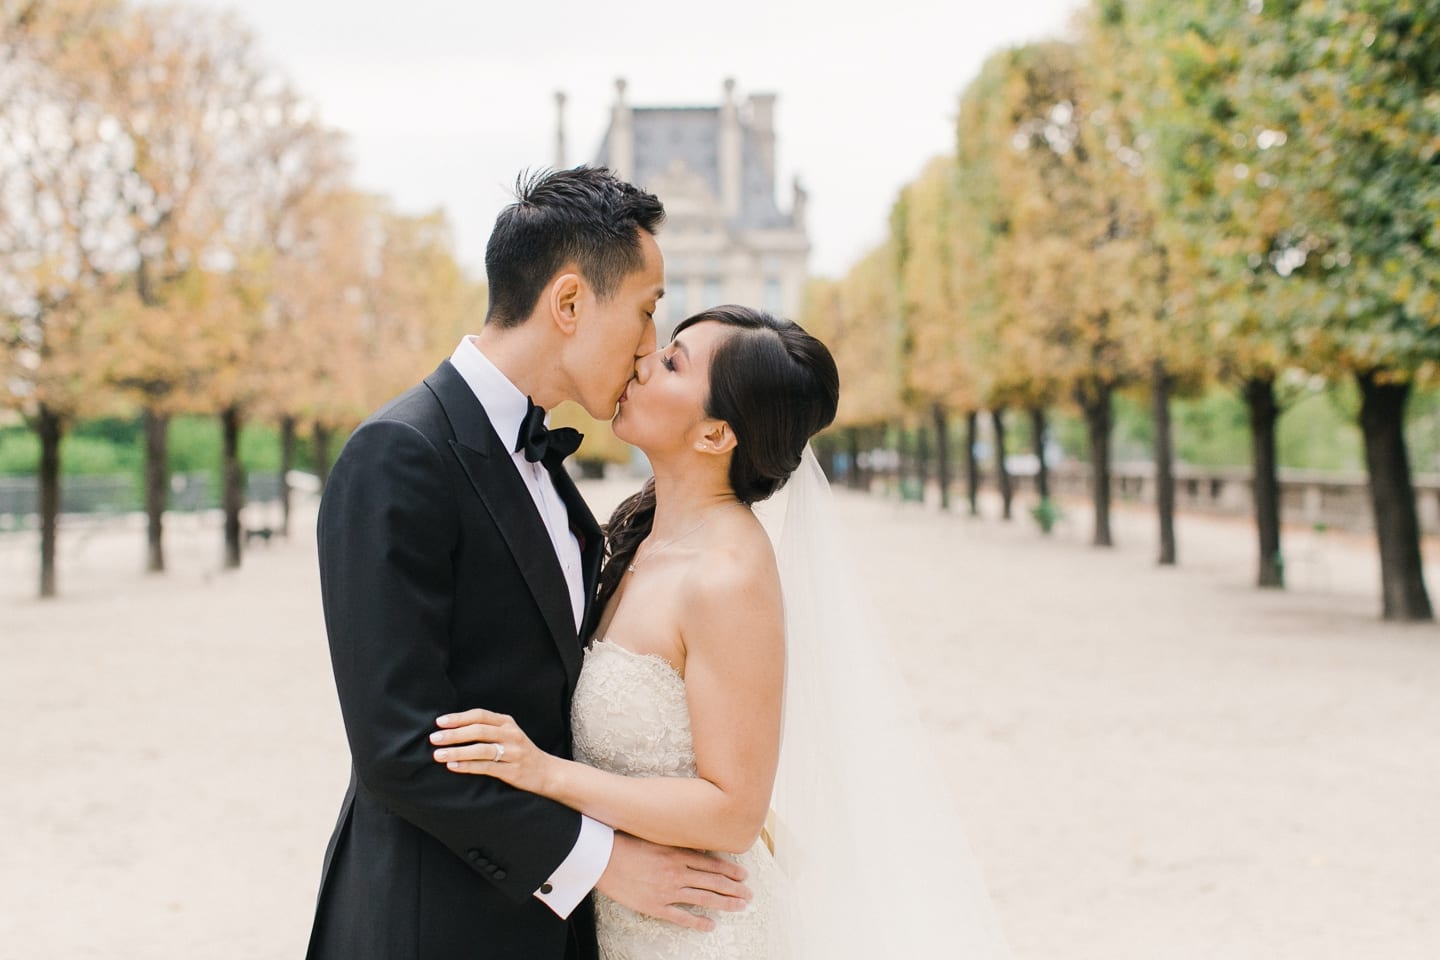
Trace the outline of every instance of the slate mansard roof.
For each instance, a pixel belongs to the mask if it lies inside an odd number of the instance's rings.
[[[720,107],[633,107],[632,111],[634,144],[634,181],[641,186],[651,183],[678,161],[705,181],[716,199],[722,195],[720,177]],[[794,216],[780,212],[776,203],[773,173],[765,168],[754,132],[748,125],[741,123],[741,189],[740,212],[732,222],[733,226],[743,229],[792,228]],[[613,130],[609,128],[595,158],[595,165],[609,166]]]

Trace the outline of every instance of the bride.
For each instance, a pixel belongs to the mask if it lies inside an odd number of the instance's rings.
[[[596,607],[600,612],[572,705],[574,762],[539,751],[509,717],[479,709],[441,718],[434,758],[456,773],[488,776],[565,804],[618,830],[665,845],[724,853],[745,868],[753,898],[744,911],[696,910],[709,920],[702,930],[638,914],[596,892],[597,933],[602,960],[896,956],[998,957],[1004,955],[966,851],[935,833],[953,833],[943,811],[898,826],[889,820],[915,813],[916,781],[877,786],[877,776],[906,780],[904,772],[925,762],[893,746],[857,765],[854,748],[866,746],[854,710],[883,718],[890,734],[916,742],[912,726],[871,710],[872,683],[888,680],[886,711],[899,715],[904,695],[892,665],[875,663],[852,618],[840,613],[853,598],[835,583],[833,549],[808,517],[825,485],[806,445],[835,418],[839,389],[837,367],[825,346],[797,325],[748,308],[724,305],[682,321],[668,346],[640,360],[613,422],[614,433],[647,453],[655,477],[612,515]],[[770,537],[750,507],[773,496],[794,475],[783,541],[803,547],[786,561],[785,588]],[[907,831],[926,846],[889,859],[868,852],[902,840]],[[867,864],[886,869],[899,862],[907,876],[867,877]],[[862,930],[895,925],[876,940]],[[930,854],[951,861],[926,871]]]

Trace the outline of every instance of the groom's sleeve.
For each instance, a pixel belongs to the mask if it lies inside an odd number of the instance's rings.
[[[348,441],[331,474],[320,508],[318,535],[323,605],[341,711],[358,781],[388,810],[436,838],[465,863],[517,902],[530,902],[572,852],[581,836],[581,815],[553,801],[517,790],[493,778],[455,774],[433,760],[429,736],[439,715],[464,707],[448,677],[449,633],[456,587],[451,559],[459,535],[458,506],[439,452],[415,427],[400,421],[379,420],[364,423]]]
[[[570,853],[546,882],[533,894],[564,920],[598,883],[608,864],[613,849],[614,829],[587,816],[582,816],[580,833]]]

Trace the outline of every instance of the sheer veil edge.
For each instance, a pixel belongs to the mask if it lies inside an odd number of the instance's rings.
[[[800,466],[788,481],[777,549],[786,613],[787,658],[782,752],[774,797],[775,858],[790,881],[790,956],[798,960],[826,958],[944,957],[956,960],[1007,960],[1011,955],[995,916],[979,866],[966,840],[943,776],[935,769],[941,761],[919,719],[884,629],[873,622],[838,542],[830,487],[812,451],[807,449]]]

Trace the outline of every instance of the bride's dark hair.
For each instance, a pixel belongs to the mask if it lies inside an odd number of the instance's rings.
[[[701,322],[714,321],[737,329],[719,344],[711,358],[705,415],[728,423],[737,437],[729,472],[730,485],[737,498],[746,505],[765,500],[781,488],[800,463],[808,440],[833,422],[838,404],[839,380],[836,364],[826,346],[794,322],[743,306],[727,305],[711,308],[686,319],[675,328],[674,335]],[[627,565],[653,526],[655,507],[653,479],[617,507],[606,526],[606,561],[599,580],[596,610],[602,612],[615,591]]]

